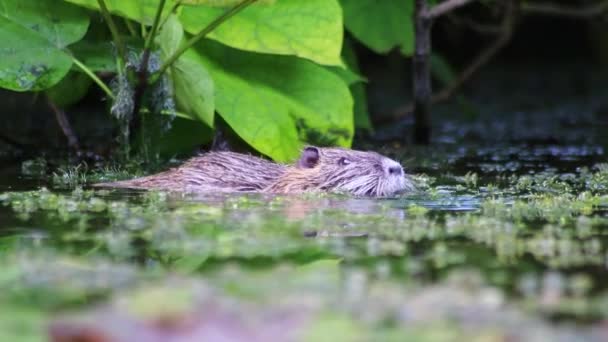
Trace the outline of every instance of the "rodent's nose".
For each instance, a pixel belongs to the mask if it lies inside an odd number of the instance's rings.
[[[388,172],[390,175],[394,175],[398,176],[402,174],[403,172],[402,167],[400,166],[391,166],[388,168]]]

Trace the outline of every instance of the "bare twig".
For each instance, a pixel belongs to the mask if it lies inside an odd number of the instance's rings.
[[[77,137],[73,130],[71,125],[64,111],[57,107],[57,105],[47,96],[47,102],[51,110],[54,112],[56,120],[64,135],[67,138],[69,147],[73,149],[77,152],[80,150],[80,145]]]
[[[501,35],[489,46],[480,52],[476,58],[462,71],[454,81],[440,92],[431,96],[430,103],[434,104],[445,101],[452,97],[464,84],[474,76],[477,71],[485,65],[503,48],[508,44],[512,36],[517,16],[517,7],[514,0],[509,0],[506,4],[506,8],[503,20],[501,26]],[[415,112],[415,104],[409,104],[395,110],[392,116],[386,117],[385,122],[394,120],[408,115]]]
[[[0,142],[2,142],[8,145],[12,146],[17,149],[22,151],[26,150],[26,149],[28,146],[15,140],[12,138],[4,135],[0,135]]]
[[[448,0],[434,6],[425,13],[425,16],[429,19],[434,19],[440,16],[452,11],[457,8],[465,5],[476,0]]]
[[[608,12],[608,0],[604,0],[585,7],[566,6],[547,2],[545,3],[525,2],[521,4],[521,10],[527,13],[536,14],[564,17],[576,18],[580,18],[582,19],[597,16]]]
[[[430,143],[431,133],[431,94],[432,96],[431,83],[430,58],[431,52],[431,29],[434,19],[474,0],[447,0],[429,9],[427,0],[415,0],[414,23],[415,21],[415,46],[413,60],[414,115],[415,119],[414,142],[420,144],[426,144]]]
[[[414,139],[415,143],[426,144],[430,142],[431,127],[430,116],[431,96],[432,92],[431,85],[430,59],[431,47],[431,33],[432,19],[424,14],[428,11],[427,0],[415,0],[415,49],[413,59],[413,77],[414,99],[414,112],[415,122]]]
[[[496,35],[501,33],[502,29],[500,25],[495,25],[480,23],[470,19],[461,17],[453,13],[450,13],[445,16],[455,24],[466,27],[480,34],[487,35]]]
[[[505,15],[501,27],[501,35],[489,46],[480,52],[477,56],[459,75],[454,82],[449,85],[436,95],[434,95],[432,101],[435,103],[444,101],[448,99],[466,83],[470,79],[474,76],[474,74],[484,66],[503,48],[508,44],[512,37],[516,16],[516,6],[514,3],[515,0],[507,1]]]

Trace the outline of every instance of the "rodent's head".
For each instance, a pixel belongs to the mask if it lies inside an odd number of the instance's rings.
[[[321,148],[310,146],[304,149],[300,158],[297,162],[296,167],[301,174],[305,175],[307,180],[315,183],[310,186],[324,191],[349,193],[358,196],[386,197],[414,189],[412,182],[405,174],[401,165],[393,160],[374,152],[366,152],[340,148]]]

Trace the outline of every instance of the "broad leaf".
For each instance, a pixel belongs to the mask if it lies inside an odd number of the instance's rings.
[[[340,77],[346,84],[351,85],[356,84],[360,82],[366,81],[366,78],[352,70],[348,67],[342,66],[328,66],[327,69],[331,71]]]
[[[70,46],[70,50],[76,58],[84,64],[91,70],[95,72],[116,72],[116,60],[113,51],[114,50],[113,43],[108,41],[96,41],[92,42],[86,39]]]
[[[93,81],[86,74],[79,72],[71,72],[58,83],[45,91],[51,101],[61,108],[65,108],[78,102],[86,95]]]
[[[214,86],[213,81],[197,52],[190,49],[177,60],[171,67],[169,72],[174,91],[176,101],[179,110],[195,118],[199,119],[210,127],[213,127],[215,106],[214,99]],[[181,25],[175,16],[171,15],[164,26],[158,38],[162,53],[164,59],[173,54],[179,47],[183,37],[183,30]]]
[[[244,0],[182,0],[181,3],[191,5],[199,5],[216,6],[220,7],[233,6],[239,4]],[[273,4],[278,0],[258,0],[253,4]]]
[[[0,0],[0,39],[3,47],[0,51],[0,87],[6,88],[17,91],[34,91],[49,88],[61,80],[68,72],[73,64],[70,55],[63,49],[68,45],[81,39],[86,32],[89,24],[89,18],[83,11],[74,6],[54,0]]]
[[[372,130],[373,128],[369,115],[367,97],[365,86],[367,85],[363,82],[355,82],[353,83],[349,83],[349,87],[351,91],[354,101],[354,117],[355,127],[368,130]],[[356,54],[348,40],[343,47],[342,55],[346,65],[348,66],[348,70],[352,70],[354,74],[360,73]]]
[[[104,0],[109,11],[113,14],[131,19],[147,25],[151,25],[158,8],[159,0]],[[64,0],[91,9],[99,10],[98,0]],[[165,7],[165,13],[169,11],[173,3],[173,0],[167,0]]]
[[[396,47],[400,47],[403,54],[409,55],[413,54],[414,35],[413,18],[414,4],[414,0],[340,0],[343,9],[345,25],[348,30],[359,40],[371,49],[379,53],[385,53]]]
[[[213,31],[208,37],[231,47],[249,51],[283,55],[292,55],[308,59],[324,65],[341,65],[340,54],[343,35],[342,12],[337,0],[276,0],[276,4],[263,6],[250,6],[225,22]],[[186,31],[193,34],[198,32],[227,9],[207,6],[184,6],[180,16],[181,21]]]
[[[89,28],[87,35],[83,39],[76,43],[69,46],[69,49],[74,56],[91,70],[95,72],[106,73],[117,73],[117,62],[114,44],[109,36],[99,34],[93,31],[102,29],[106,31],[105,23],[101,22],[97,22]],[[143,42],[141,39],[132,37],[123,37],[123,41],[129,50],[140,51],[143,49]]]
[[[353,133],[352,98],[345,83],[336,75],[313,63],[299,58],[256,54],[235,50],[207,40],[198,49],[216,85],[216,104],[218,112],[225,120],[242,138],[259,151],[279,161],[290,161],[298,155],[301,144],[298,140],[298,126],[301,137],[312,142],[346,146],[350,146]]]
[[[267,0],[250,6],[215,29],[209,37],[230,46],[250,51],[275,54],[294,55],[310,59],[321,64],[332,65],[341,65],[339,56],[343,33],[341,8],[336,0],[277,0],[271,1]],[[219,16],[225,12],[227,7],[218,7],[218,5],[233,5],[234,1],[188,1],[184,3],[180,20],[188,33],[197,33]],[[146,24],[151,24],[157,9],[158,0],[105,0],[108,8],[113,14],[125,17]],[[89,8],[99,10],[98,0],[64,0]],[[167,0],[165,12],[169,11],[175,0]]]
[[[157,141],[160,155],[167,157],[172,157],[179,154],[191,155],[192,151],[196,151],[200,146],[211,141],[213,136],[213,130],[201,122],[195,121],[176,116],[171,123],[169,130],[162,133]]]

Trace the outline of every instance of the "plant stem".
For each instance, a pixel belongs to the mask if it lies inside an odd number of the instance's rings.
[[[64,111],[57,106],[52,100],[51,98],[47,96],[47,103],[52,111],[54,112],[56,120],[61,130],[66,138],[68,142],[68,146],[78,153],[80,150],[80,145],[77,137]]]
[[[182,5],[182,0],[176,0],[173,6],[169,12],[168,13],[166,17],[162,20],[161,26],[162,28],[172,14],[176,13],[178,8]]]
[[[166,1],[167,0],[160,0],[151,30],[148,33],[148,35],[144,46],[144,50],[149,50],[155,37],[156,33],[158,29],[161,17]]]
[[[105,0],[97,0],[102,14],[110,30],[112,36],[117,48],[121,61],[125,61],[126,55],[126,50],[121,38],[119,32],[110,12],[109,11],[105,3]]]
[[[515,0],[507,0],[505,3],[505,13],[500,28],[500,36],[486,48],[482,50],[472,62],[468,65],[465,68],[453,82],[440,92],[433,96],[432,102],[441,102],[448,99],[470,79],[498,53],[503,48],[511,41],[518,14],[517,7]]]
[[[433,19],[452,11],[457,8],[465,5],[476,0],[448,0],[434,6],[423,15]]]
[[[413,60],[414,115],[415,119],[414,138],[414,142],[418,144],[430,144],[431,127],[430,118],[431,96],[432,92],[431,87],[430,59],[431,47],[431,32],[432,20],[426,14],[428,10],[427,0],[415,0],[415,50]]]
[[[503,48],[508,44],[512,37],[518,15],[516,0],[507,0],[505,4],[505,13],[502,21],[498,29],[500,34],[494,42],[478,54],[450,84],[445,85],[444,89],[437,93],[432,95],[430,101],[431,105],[448,100],[459,90],[484,66]],[[390,116],[384,119],[377,120],[379,122],[387,122],[398,119],[415,112],[415,104],[409,104],[399,108]]]
[[[528,13],[575,18],[589,18],[601,15],[608,11],[608,1],[604,0],[594,4],[585,6],[562,5],[557,3],[542,2],[538,3],[531,3],[525,2],[521,4],[521,10]]]
[[[115,99],[115,95],[112,92],[102,80],[97,77],[97,75],[85,65],[77,59],[76,58],[72,56],[72,62],[77,66],[88,76],[113,100]]]
[[[127,28],[132,37],[137,37],[137,33],[135,28],[130,20],[126,18],[123,18],[124,20],[125,25]]]
[[[190,39],[162,64],[158,72],[154,76],[153,80],[155,81],[184,53],[211,32],[231,17],[238,13],[257,0],[244,0],[216,18],[198,33]]]
[[[147,37],[147,31],[146,26],[142,23],[140,23],[140,31],[141,37]]]
[[[134,103],[133,112],[133,116],[129,124],[129,131],[133,134],[141,125],[140,110],[142,106],[143,98],[147,87],[149,83],[148,80],[149,75],[148,72],[148,66],[151,52],[151,48],[158,29],[161,17],[166,1],[167,0],[160,0],[158,6],[151,30],[148,32],[140,65],[138,71],[136,69],[138,81],[133,98]]]

